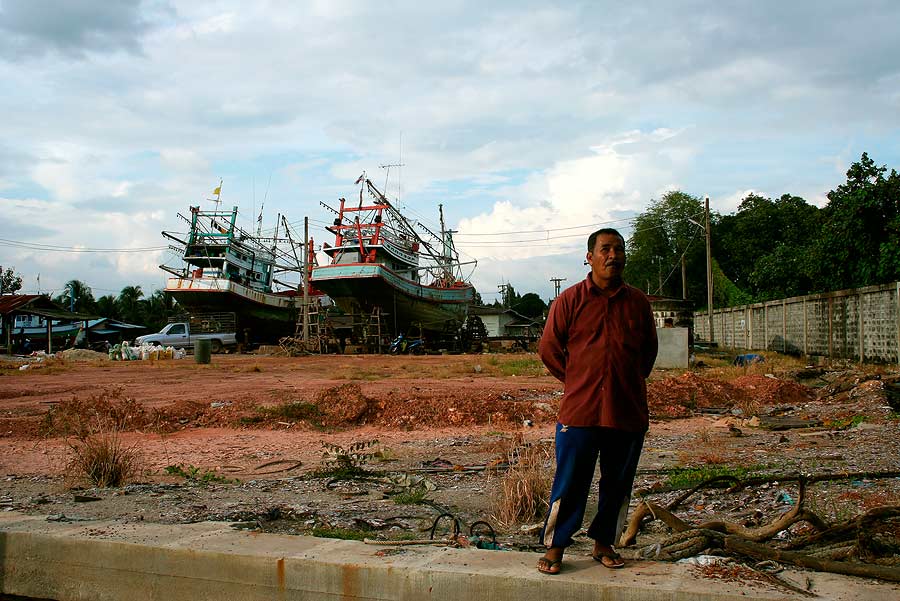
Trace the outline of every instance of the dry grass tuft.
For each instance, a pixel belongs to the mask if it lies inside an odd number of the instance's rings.
[[[50,408],[44,418],[43,430],[47,436],[72,436],[78,439],[82,439],[99,430],[107,432],[112,431],[120,432],[139,427],[146,427],[153,420],[134,399],[124,397],[121,389],[105,390],[87,399],[75,398],[65,400]]]
[[[703,452],[696,456],[696,460],[705,465],[718,465],[730,463],[734,458],[726,454],[713,451],[706,452]]]
[[[542,518],[548,507],[548,501],[552,485],[553,459],[552,445],[546,444],[525,445],[518,439],[519,444],[507,453],[510,468],[501,475],[493,488],[495,492],[492,499],[493,512],[497,521],[506,526],[518,523],[529,523]]]
[[[68,443],[71,453],[66,469],[66,479],[73,483],[85,479],[95,486],[104,487],[117,487],[125,484],[138,473],[139,456],[135,448],[125,446],[121,439],[121,433],[146,420],[147,416],[134,399],[123,398],[121,390],[104,391],[92,398],[63,401],[45,415],[45,432],[50,435],[62,435],[70,438]]]
[[[704,376],[730,381],[745,375],[764,375],[770,373],[778,375],[790,373],[805,368],[806,362],[801,358],[782,354],[772,351],[760,351],[732,350],[731,352],[714,355],[703,354],[699,357],[710,369],[704,371]],[[752,363],[744,366],[736,366],[731,363],[736,355],[750,352],[762,356],[765,361]]]
[[[125,484],[138,473],[138,455],[135,449],[127,447],[122,443],[117,430],[91,434],[70,444],[72,456],[67,467],[67,476],[72,479],[85,476],[95,487],[118,487]]]
[[[698,445],[709,445],[712,441],[712,437],[709,429],[705,427],[701,427],[694,435],[694,437]]]

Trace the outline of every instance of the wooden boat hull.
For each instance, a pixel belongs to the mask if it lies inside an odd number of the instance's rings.
[[[383,265],[375,263],[352,263],[327,265],[314,268],[311,277],[311,284],[329,296],[344,311],[370,313],[376,307],[380,307],[385,323],[396,333],[417,331],[420,326],[426,332],[442,333],[458,326],[465,321],[468,307],[474,300],[474,288],[469,285],[447,288],[422,285],[401,277]]]
[[[302,297],[280,295],[260,292],[223,278],[168,278],[165,291],[190,313],[223,312],[234,312],[238,318],[239,330],[250,329],[250,341],[275,343],[281,337],[294,335],[296,323],[303,300]]]

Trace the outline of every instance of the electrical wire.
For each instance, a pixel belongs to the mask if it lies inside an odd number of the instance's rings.
[[[697,233],[689,240],[687,245],[679,258],[675,263],[673,267],[661,284],[657,289],[656,294],[662,294],[662,288],[669,280],[674,274],[678,268],[682,260],[686,255],[693,243],[697,238]]]
[[[52,252],[63,252],[86,253],[102,252],[109,253],[129,253],[155,251],[166,250],[168,246],[125,248],[103,248],[71,247],[34,243],[5,239],[0,239],[0,246],[4,246],[11,247]]]
[[[553,228],[530,230],[525,230],[490,233],[461,233],[456,237],[485,236],[493,236],[517,234],[544,233],[573,230],[577,229],[594,228],[598,226],[607,225],[633,220],[633,217],[619,219],[589,224],[559,228]]]

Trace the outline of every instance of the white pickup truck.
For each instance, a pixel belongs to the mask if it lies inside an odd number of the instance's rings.
[[[188,320],[168,323],[159,333],[140,336],[135,339],[135,344],[140,345],[145,343],[168,347],[192,349],[196,340],[207,339],[211,341],[211,352],[217,353],[230,348],[234,348],[237,344],[234,319],[217,318],[206,316],[191,316]]]

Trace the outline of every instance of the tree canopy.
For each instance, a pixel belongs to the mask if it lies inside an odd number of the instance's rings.
[[[711,214],[714,306],[726,306],[885,283],[900,280],[900,174],[877,164],[864,152],[861,158],[847,170],[847,181],[827,194],[828,203],[821,209],[790,193],[773,199],[753,193],[744,198],[735,213],[727,215]],[[684,253],[686,263],[688,298],[701,308],[706,306],[705,256],[701,215],[704,210],[700,199],[680,191],[672,191],[655,201],[635,219],[633,235],[628,242],[628,261],[625,274],[626,281],[650,293],[681,298],[680,258]]]
[[[860,161],[853,164],[847,172],[847,181],[828,194],[828,203],[823,212],[821,228],[812,245],[811,270],[820,288],[830,290],[880,284],[900,279],[900,175],[893,168],[888,175],[886,166],[879,167],[864,152]]]
[[[3,266],[0,266],[0,294],[14,294],[22,288],[23,278],[15,272],[13,268],[8,267],[4,270]]]
[[[627,282],[646,291],[651,295],[681,298],[686,286],[687,298],[699,306],[705,306],[707,297],[704,209],[704,204],[700,198],[678,191],[669,191],[661,199],[652,201],[648,209],[634,220],[634,230],[626,245],[627,259],[624,277]],[[730,281],[729,276],[713,261],[715,304],[743,302],[746,298],[742,291]],[[686,278],[682,280],[682,256],[684,257]],[[713,215],[713,229],[718,216]]]
[[[93,296],[92,289],[86,284],[77,279],[73,279],[66,283],[65,287],[62,293],[55,297],[54,301],[66,308],[73,311],[83,313],[96,313],[96,302]]]

